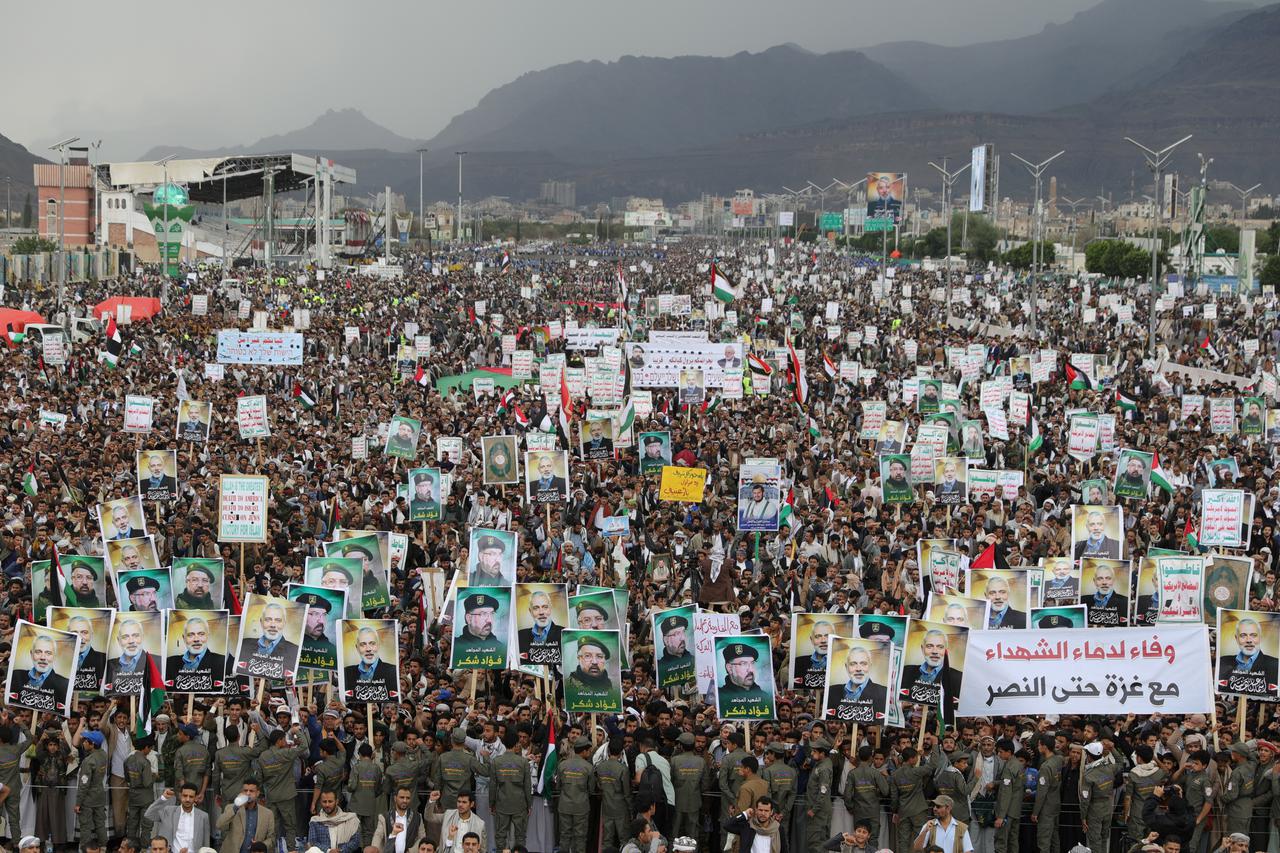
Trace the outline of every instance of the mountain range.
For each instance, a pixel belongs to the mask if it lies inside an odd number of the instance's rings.
[[[468,199],[497,194],[519,199],[536,196],[541,181],[575,180],[579,204],[625,195],[659,196],[671,202],[750,186],[760,191],[857,178],[869,170],[907,171],[916,186],[938,183],[929,161],[967,162],[971,146],[990,141],[1000,154],[1017,153],[1034,161],[1066,148],[1052,170],[1064,195],[1090,197],[1104,187],[1123,198],[1150,179],[1127,135],[1157,149],[1191,132],[1195,140],[1179,149],[1171,168],[1189,173],[1200,150],[1215,158],[1212,177],[1280,189],[1280,162],[1271,156],[1280,119],[1280,7],[1200,0],[1104,0],[1069,20],[1021,38],[952,47],[905,41],[819,54],[790,44],[733,56],[625,57],[613,62],[572,62],[528,73],[491,91],[426,142],[395,134],[354,109],[330,110],[307,127],[233,148],[205,152],[159,144],[137,158],[288,151],[323,154],[357,170],[363,193],[389,186],[417,200],[419,147],[426,147],[424,179],[427,199],[456,198],[457,151],[465,150],[465,193]],[[31,154],[0,136],[0,175],[13,174],[15,188],[30,181]],[[1013,158],[1002,155],[1000,193],[1005,196],[1028,197],[1031,181]]]

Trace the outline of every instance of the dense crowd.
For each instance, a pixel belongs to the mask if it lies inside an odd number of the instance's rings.
[[[1236,698],[1223,695],[1211,715],[960,717],[940,732],[930,709],[905,705],[903,727],[824,723],[819,690],[778,689],[775,718],[748,725],[720,721],[711,696],[656,687],[651,614],[685,603],[738,614],[742,629],[769,637],[774,673],[787,672],[794,613],[923,614],[929,583],[917,562],[917,540],[946,536],[971,560],[993,545],[997,567],[1033,566],[1071,552],[1070,505],[1083,503],[1082,482],[1114,479],[1114,453],[1079,461],[1065,454],[1068,409],[1117,413],[1115,446],[1157,453],[1175,488],[1124,502],[1126,556],[1183,549],[1214,459],[1236,458],[1236,486],[1253,493],[1250,610],[1274,610],[1280,491],[1275,444],[1239,434],[1211,434],[1204,414],[1182,417],[1182,395],[1239,396],[1262,385],[1280,345],[1274,299],[1189,293],[1159,311],[1155,349],[1146,347],[1148,297],[1141,283],[1026,278],[995,269],[958,274],[949,307],[937,271],[902,265],[886,280],[876,260],[807,246],[689,242],[555,248],[501,262],[496,248],[403,258],[404,276],[389,280],[352,270],[279,274],[243,269],[230,284],[213,268],[170,283],[149,274],[68,286],[67,305],[55,305],[53,287],[9,286],[5,303],[68,326],[109,295],[161,295],[161,313],[120,327],[125,353],[114,371],[99,362],[103,331],[74,346],[65,367],[46,366],[34,339],[4,349],[0,466],[0,564],[9,582],[0,599],[0,664],[6,669],[16,620],[33,618],[32,561],[104,552],[95,505],[136,494],[135,451],[178,447],[177,500],[146,504],[162,565],[182,557],[222,558],[236,594],[279,595],[338,528],[405,533],[409,551],[391,571],[389,615],[400,621],[401,700],[367,711],[322,685],[170,700],[148,734],[136,737],[134,703],[82,693],[67,717],[9,707],[0,726],[0,779],[8,847],[246,853],[277,849],[395,853],[700,849],[749,851],[1070,850],[1280,850],[1279,724],[1267,703],[1252,703],[1240,729]],[[571,319],[645,341],[648,330],[706,329],[709,341],[743,341],[773,367],[742,398],[682,408],[673,388],[653,389],[653,410],[635,428],[669,430],[675,463],[708,471],[701,504],[660,501],[657,476],[640,474],[637,449],[570,467],[569,501],[548,511],[482,481],[480,439],[555,424],[536,381],[516,388],[516,409],[463,387],[442,395],[436,381],[504,363],[501,334],[517,334],[521,347],[560,353],[563,340],[533,340],[550,321]],[[450,670],[451,619],[440,615],[443,593],[466,558],[471,527],[518,531],[517,579],[626,588],[630,667],[622,672],[623,714],[565,714],[561,680],[515,671],[466,672]],[[922,485],[910,504],[884,506],[875,443],[859,439],[864,400],[879,400],[913,435],[922,418],[902,392],[921,366],[955,383],[947,348],[981,345],[983,380],[1009,371],[1009,358],[1055,350],[1056,371],[1030,391],[1042,446],[1033,449],[1029,422],[981,443],[983,468],[1027,472],[1017,496],[947,504]],[[279,329],[310,310],[302,368],[227,365],[222,380],[205,379],[218,329],[238,327],[241,298]],[[421,420],[420,452],[434,461],[435,437],[462,436],[463,456],[439,465],[451,475],[439,522],[411,522],[403,463],[379,453],[392,416]],[[270,541],[243,548],[215,541],[219,475],[251,473],[270,477]],[[737,467],[750,456],[778,459],[794,511],[789,524],[762,535],[737,532]],[[735,325],[701,316],[645,316],[644,296],[688,293],[696,310],[708,299],[712,257],[740,285]],[[215,413],[207,443],[173,441],[179,390]],[[238,438],[236,398],[267,395],[272,435],[255,445]],[[432,340],[422,382],[400,375],[395,359],[409,321]],[[1072,389],[1062,371],[1072,353],[1096,353],[1115,369],[1108,384]],[[155,432],[140,439],[120,430],[126,394],[156,398]],[[801,412],[787,367],[773,356],[787,340],[804,353],[808,394]],[[821,356],[862,365],[857,383],[827,375]],[[980,419],[977,381],[960,388],[964,417]],[[605,539],[601,518],[629,515],[627,536]],[[68,415],[64,430],[41,424],[41,409]],[[478,300],[503,318],[498,329],[473,311]],[[829,301],[837,302],[840,334],[828,337]],[[352,459],[355,436],[369,437],[368,458]],[[1133,321],[1122,325],[1110,303],[1133,306]],[[207,315],[192,315],[194,294],[209,295]],[[424,569],[439,569],[440,589],[426,589]],[[854,344],[843,332],[877,327]],[[30,469],[39,489],[22,489]]]

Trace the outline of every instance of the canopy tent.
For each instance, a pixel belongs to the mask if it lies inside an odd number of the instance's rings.
[[[161,311],[161,304],[159,298],[123,296],[113,296],[93,306],[93,317],[100,320],[104,313],[111,313],[114,317],[118,314],[119,306],[123,304],[129,305],[131,310],[131,321],[137,321],[149,319]]]
[[[46,318],[35,312],[21,310],[4,307],[0,307],[0,330],[6,330],[10,328],[17,332],[23,332],[28,324],[42,324],[47,322]]]

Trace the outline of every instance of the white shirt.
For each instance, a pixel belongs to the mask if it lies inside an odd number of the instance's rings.
[[[173,849],[175,853],[180,853],[184,848],[194,853],[194,819],[195,811],[194,807],[188,812],[179,807],[178,821],[175,832]]]
[[[957,822],[953,817],[948,819],[948,823],[945,827],[940,820],[933,820],[937,827],[932,843],[938,846],[946,853],[952,853],[955,849],[955,834],[957,827]],[[962,853],[972,853],[973,849],[967,829],[966,828],[962,841]],[[930,830],[927,822],[916,839],[921,840],[926,839]]]
[[[392,828],[387,829],[390,831],[394,829],[394,824],[399,822],[402,826],[402,830],[395,837],[395,847],[396,853],[405,853],[405,849],[408,827],[410,820],[409,814],[406,812],[402,814],[397,809]]]

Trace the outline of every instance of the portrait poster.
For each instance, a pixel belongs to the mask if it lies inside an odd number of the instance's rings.
[[[385,531],[368,531],[338,530],[338,540],[324,543],[325,557],[339,557],[351,560],[358,560],[360,564],[360,579],[359,583],[361,615],[366,611],[386,607],[390,602],[388,573],[386,568],[383,545]],[[351,594],[347,601],[350,608]],[[336,573],[336,567],[330,573]]]
[[[757,531],[772,532],[778,530],[781,504],[781,470],[778,464],[744,464],[739,466],[738,481],[737,526],[739,531]]]
[[[262,543],[268,540],[269,477],[258,475],[223,474],[219,477],[217,542],[230,542]]]
[[[103,541],[133,539],[145,537],[147,533],[146,517],[141,494],[96,504],[99,526]]]
[[[933,621],[912,619],[909,623],[907,639],[903,650],[898,692],[900,701],[935,707],[940,707],[944,693],[947,705],[953,710],[958,704],[963,678],[968,628]],[[949,708],[943,708],[945,716]]]
[[[706,385],[704,371],[698,368],[684,368],[679,370],[678,398],[680,405],[690,405],[702,403],[706,398]]]
[[[75,672],[81,640],[79,634],[55,629],[19,619],[15,627],[5,691],[5,704],[66,717],[73,708]]]
[[[1209,487],[1219,489],[1228,489],[1239,479],[1240,471],[1238,460],[1233,456],[1212,460],[1208,466]]]
[[[552,451],[524,452],[524,471],[527,503],[535,504],[560,504],[567,503],[569,494],[568,473],[568,451]]]
[[[960,446],[960,453],[968,459],[986,460],[986,453],[984,442],[982,421],[971,419],[962,421],[960,428],[961,441]]]
[[[242,440],[256,440],[271,436],[266,397],[262,395],[236,397],[236,411],[239,434]]]
[[[928,598],[924,617],[930,621],[973,629],[981,629],[987,626],[989,605],[985,599],[978,599],[951,593],[931,591]]]
[[[599,461],[610,460],[614,458],[614,425],[611,418],[586,419],[581,425],[579,430],[580,450],[581,457],[587,461]]]
[[[1261,436],[1264,430],[1266,405],[1263,397],[1245,397],[1242,402],[1243,416],[1240,423],[1240,431],[1243,435],[1252,436]]]
[[[508,641],[512,607],[512,592],[510,588],[493,587],[480,590],[458,588],[455,593],[452,653],[450,667],[456,669],[506,669],[508,664]]]
[[[211,423],[212,411],[209,402],[188,399],[179,402],[177,412],[175,438],[180,441],[199,443],[204,443],[208,441]]]
[[[1151,476],[1153,454],[1130,449],[1121,449],[1117,465],[1114,484],[1114,491],[1116,498],[1146,500]]]
[[[519,483],[518,454],[516,436],[511,435],[482,436],[483,479],[484,485],[515,485]]]
[[[684,687],[696,684],[696,661],[694,653],[693,625],[696,612],[694,604],[655,612],[651,617],[655,644],[658,649],[656,664],[657,687],[678,692]]]
[[[122,540],[112,540],[104,543],[106,554],[105,558],[108,566],[114,572],[139,571],[147,569],[159,569],[160,563],[153,536],[147,536]],[[123,602],[126,598],[120,597],[118,601]]]
[[[1130,581],[1130,567],[1128,561],[1084,556],[1081,560],[1081,602],[1087,606],[1089,627],[1124,627],[1129,625]]]
[[[76,554],[60,556],[60,560],[66,583],[63,589],[63,601],[65,605],[71,607],[94,608],[106,606],[106,573],[104,569],[104,558]],[[47,575],[42,576],[40,581],[36,583],[35,572],[35,565],[33,561],[33,589],[40,589],[38,595],[48,601],[48,586]]]
[[[1280,409],[1271,408],[1266,411],[1266,425],[1265,438],[1268,443],[1280,443]]]
[[[888,504],[913,502],[915,497],[910,477],[911,467],[911,457],[907,454],[882,454],[879,459],[882,503]]]
[[[306,615],[307,605],[279,597],[250,593],[245,598],[240,626],[235,665],[235,675],[289,682],[297,675]]]
[[[73,691],[100,692],[105,675],[107,651],[109,647],[112,624],[116,611],[110,608],[72,607],[50,606],[47,613],[48,626],[52,629],[77,634],[81,641],[75,662]]]
[[[1137,587],[1134,596],[1135,603],[1133,609],[1132,624],[1136,627],[1151,627],[1157,623],[1161,600],[1158,590],[1158,558],[1148,555],[1138,559]]]
[[[409,417],[397,415],[392,418],[388,427],[387,437],[384,447],[384,455],[397,458],[409,460],[416,458],[418,441],[421,433],[422,425],[420,421]]]
[[[1110,495],[1110,486],[1105,479],[1096,478],[1083,481],[1080,484],[1081,503],[1088,505],[1107,505],[1112,503]]]
[[[882,424],[876,439],[877,443],[875,449],[877,454],[898,454],[902,452],[905,443],[906,423],[902,421],[890,420],[885,420]]]
[[[967,499],[967,460],[963,457],[944,457],[934,460],[934,494],[938,503],[945,505],[956,505],[964,503]]]
[[[564,680],[565,710],[569,712],[618,713],[622,711],[622,687],[620,636],[619,631],[566,629],[561,634],[563,667],[567,674]]]
[[[511,531],[474,527],[470,529],[468,555],[466,567],[468,587],[510,587],[515,580],[517,557],[517,533]]]
[[[1124,535],[1123,512],[1119,506],[1073,505],[1071,509],[1073,556],[1076,560],[1086,557],[1095,557],[1117,560],[1123,558]]]
[[[904,615],[884,613],[857,614],[856,636],[862,639],[872,639],[890,643],[899,648],[904,646],[907,636],[908,617]]]
[[[176,449],[136,451],[136,475],[139,491],[147,501],[156,502],[171,501],[176,499],[178,470]]]
[[[103,684],[103,696],[141,696],[148,675],[150,650],[160,650],[164,648],[164,614],[154,610],[119,613],[113,621]]]
[[[721,720],[761,721],[776,719],[775,683],[770,641],[766,635],[732,635],[715,637],[713,648],[716,673],[715,677],[717,713]]]
[[[823,720],[864,725],[879,725],[884,723],[888,703],[893,647],[891,643],[838,636],[831,640],[831,652],[827,659],[826,687],[822,713]]]
[[[549,583],[519,583],[514,586],[515,602],[514,609],[518,651],[520,663],[526,665],[559,665],[561,661],[561,634],[569,624],[567,589],[565,584]]]
[[[441,471],[437,468],[413,468],[408,470],[409,508],[411,521],[439,521],[442,504],[440,498]]]
[[[235,675],[235,643],[239,638],[241,616],[237,614],[229,614],[227,619],[228,639],[229,648],[226,658],[226,672],[224,680],[224,695],[230,697],[234,696],[245,697],[249,695],[251,683],[249,678]]]
[[[792,613],[788,683],[792,689],[814,689],[825,690],[827,667],[832,637],[855,637],[857,619],[856,614],[814,613]]]
[[[622,630],[621,620],[619,616],[613,591],[607,588],[597,588],[591,591],[570,595],[568,599],[569,609],[573,628],[583,630]]]
[[[868,172],[866,179],[866,219],[874,224],[867,230],[893,231],[900,221],[905,195],[906,173],[878,172]]]
[[[1027,570],[970,569],[968,591],[970,596],[976,599],[985,599],[989,606],[987,622],[984,627],[989,630],[1010,629],[1022,629],[1028,627],[1027,619],[1031,602],[1030,587]]]
[[[328,590],[342,592],[345,598],[345,618],[360,618],[362,614],[362,587],[363,575],[362,558],[326,557],[307,557],[304,570],[304,581],[307,586],[317,586]]]
[[[436,443],[436,460],[440,463],[448,463],[454,467],[462,463],[464,452],[464,442],[461,437],[453,436],[439,436]]]
[[[334,672],[338,666],[338,649],[336,641],[340,634],[340,624],[347,612],[347,593],[345,589],[334,589],[316,585],[289,583],[286,588],[286,598],[306,605],[305,624],[298,669]],[[306,677],[295,680],[306,681]]]
[[[228,611],[216,610],[189,610],[175,609],[168,612],[164,671],[165,687],[170,691],[200,694],[223,694],[225,688],[228,642]]]
[[[224,561],[220,558],[173,557],[171,577],[174,594],[174,607],[178,609],[201,610],[222,610],[225,587],[225,572]]]
[[[672,465],[671,433],[667,431],[661,432],[644,432],[639,434],[638,439],[640,450],[640,474],[660,473],[663,466]]]
[[[1277,662],[1280,657],[1280,617],[1278,613],[1221,608],[1217,612],[1218,659],[1216,669],[1216,692],[1222,695],[1236,695],[1271,700],[1277,698]]]
[[[934,379],[920,379],[918,383],[918,395],[916,401],[918,414],[933,414],[940,411],[941,381]]]
[[[1071,557],[1045,557],[1040,560],[1044,578],[1041,596],[1042,606],[1057,606],[1077,603],[1080,595],[1080,574],[1078,565]]]
[[[1215,622],[1217,610],[1222,608],[1243,610],[1248,607],[1248,593],[1253,580],[1253,562],[1252,558],[1210,554],[1206,568],[1204,583],[1204,608],[1206,623]]]
[[[1081,629],[1087,627],[1087,614],[1085,605],[1055,605],[1031,608],[1030,615],[1031,624],[1034,628],[1045,629]]]
[[[398,623],[393,619],[355,619],[340,621],[341,643],[339,647],[339,670],[341,681],[339,688],[345,704],[377,702],[398,702],[400,698]]]

